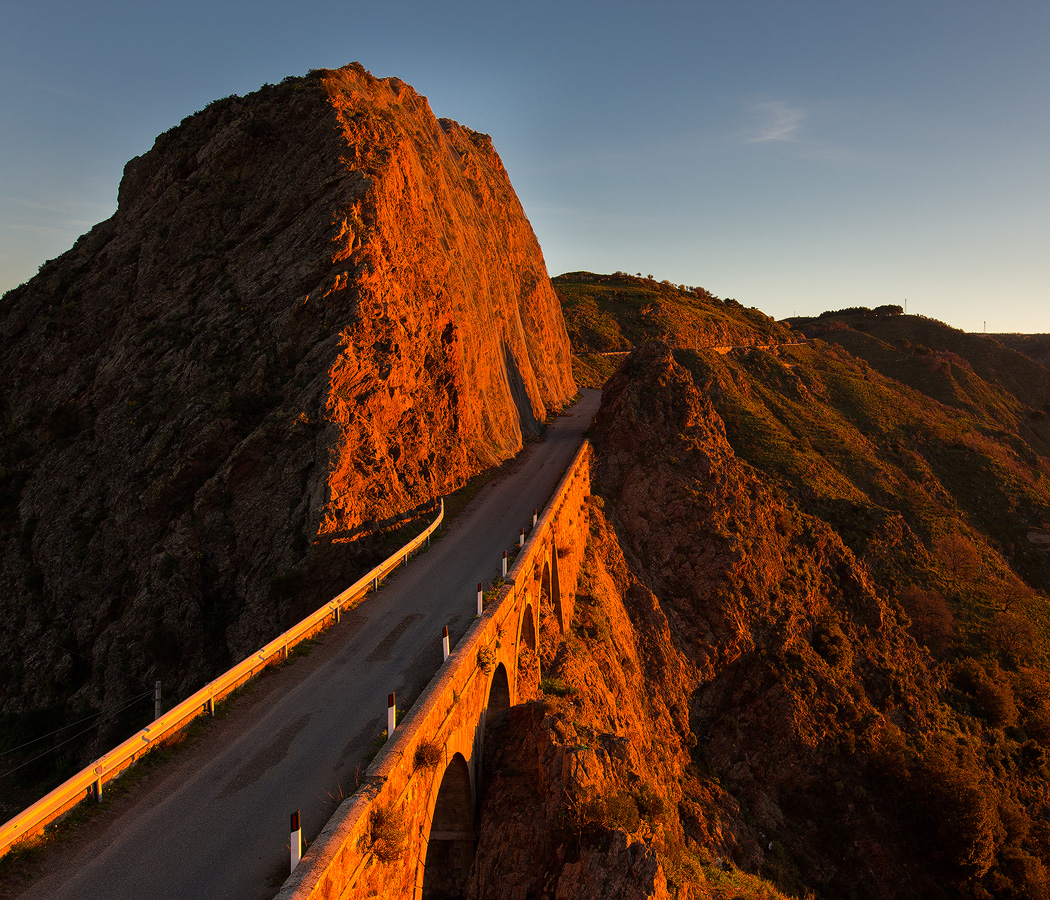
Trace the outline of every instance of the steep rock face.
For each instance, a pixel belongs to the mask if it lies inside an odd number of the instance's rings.
[[[333,292],[357,289],[353,340],[339,355],[331,368],[330,414],[343,431],[329,483],[331,500],[321,530],[337,530],[387,508],[391,488],[404,494],[400,505],[433,492],[433,467],[471,472],[505,458],[520,448],[523,434],[536,436],[549,406],[558,406],[574,393],[565,327],[533,234],[488,137],[431,116],[425,100],[397,81],[377,82],[348,69],[326,74],[323,84],[339,122],[348,152],[344,166],[371,174],[363,200],[340,209],[334,257]],[[432,395],[451,398],[436,409],[422,399]]]
[[[112,708],[157,677],[176,695],[198,685],[341,587],[360,563],[346,539],[368,534],[454,488],[480,469],[507,457],[575,392],[565,329],[538,245],[488,137],[432,115],[425,99],[396,79],[377,80],[355,64],[216,102],[158,138],[153,150],[127,164],[117,211],[28,283],[4,295],[1,313],[0,411],[5,426],[0,491],[0,703],[6,727],[28,710],[56,723],[80,710]]]

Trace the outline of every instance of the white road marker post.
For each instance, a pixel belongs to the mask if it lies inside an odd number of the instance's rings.
[[[507,573],[507,567],[508,563],[507,558],[507,551],[503,551],[502,564],[502,576],[506,577]]]
[[[532,520],[533,527],[537,526],[538,518],[538,510],[534,509]]]
[[[519,538],[519,548],[524,547],[525,541],[525,529],[524,526],[521,530]]]
[[[302,838],[300,818],[300,811],[298,810],[291,814],[290,829],[291,834],[290,839],[290,872],[294,871],[301,859],[302,853]]]
[[[388,711],[387,720],[388,724],[387,733],[387,739],[390,739],[396,727],[396,716],[395,693],[391,692],[388,696]]]
[[[154,704],[155,714],[154,719],[155,721],[160,718],[161,714],[162,698],[162,682],[158,679],[155,683],[154,700]]]
[[[483,584],[479,582],[477,590],[477,614],[479,618],[483,612]]]
[[[448,626],[444,626],[442,636],[442,644],[443,662],[449,658],[450,654],[450,641],[448,629]]]

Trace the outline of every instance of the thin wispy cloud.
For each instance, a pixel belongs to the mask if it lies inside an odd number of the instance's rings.
[[[799,130],[809,113],[804,109],[792,107],[782,101],[769,101],[755,104],[752,108],[759,120],[756,126],[748,130],[744,138],[744,143],[797,142]]]
[[[869,147],[852,146],[842,142],[842,132],[848,133],[850,123],[859,113],[861,106],[823,101],[816,101],[805,108],[791,105],[783,101],[776,100],[753,103],[747,107],[750,121],[737,130],[732,139],[747,144],[764,144],[779,145],[792,157],[819,162],[876,167],[885,167],[889,161]]]

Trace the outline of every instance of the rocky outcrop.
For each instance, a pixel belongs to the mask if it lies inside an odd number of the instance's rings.
[[[538,246],[489,137],[432,115],[426,100],[397,79],[376,80],[356,64],[218,101],[158,138],[152,150],[127,164],[116,212],[28,283],[5,294],[1,313],[0,412],[4,423],[0,539],[0,708],[12,716],[46,709],[45,724],[85,710],[112,708],[159,677],[172,695],[194,688],[344,584],[356,567],[357,540],[459,486],[472,474],[514,454],[574,392],[565,327]]]
[[[545,663],[539,701],[514,707],[486,725],[486,754],[483,769],[489,776],[482,798],[478,849],[469,896],[478,900],[501,900],[518,897],[602,897],[644,900],[669,897],[665,866],[680,863],[685,851],[682,830],[671,813],[683,795],[679,783],[688,762],[688,691],[694,677],[671,643],[667,621],[653,595],[634,579],[597,500],[592,506],[587,560],[577,588],[575,630],[562,641],[555,640],[556,622],[545,622],[541,638],[555,649]]]
[[[679,647],[698,672],[690,707],[698,754],[750,814],[748,823],[736,814],[715,817],[732,836],[729,859],[752,872],[782,867],[769,850],[770,843],[793,848],[793,864],[806,873],[800,884],[784,877],[783,886],[798,889],[820,872],[821,890],[844,897],[847,882],[863,870],[864,881],[906,894],[910,891],[893,873],[861,855],[840,869],[825,854],[841,837],[844,800],[827,789],[827,780],[863,782],[863,773],[842,763],[842,742],[871,740],[870,728],[892,709],[904,722],[928,721],[935,699],[918,686],[928,675],[921,657],[859,563],[829,528],[803,515],[738,459],[726,438],[724,424],[687,369],[677,364],[666,346],[654,343],[637,352],[611,380],[598,422],[599,482],[611,502],[628,555],[638,561],[639,575],[660,599]],[[856,830],[886,841],[881,809],[869,800],[846,816]],[[700,803],[685,803],[694,836],[703,843],[712,826]],[[887,695],[908,698],[907,703],[886,705]]]

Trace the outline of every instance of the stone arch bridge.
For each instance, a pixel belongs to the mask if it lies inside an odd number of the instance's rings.
[[[592,449],[585,440],[494,598],[489,602],[371,764],[359,789],[343,802],[279,892],[276,900],[346,900],[369,897],[427,899],[459,896],[466,885],[474,855],[476,802],[487,717],[535,694],[540,677],[537,647],[541,618],[564,633],[573,618],[576,581],[587,539]]]

